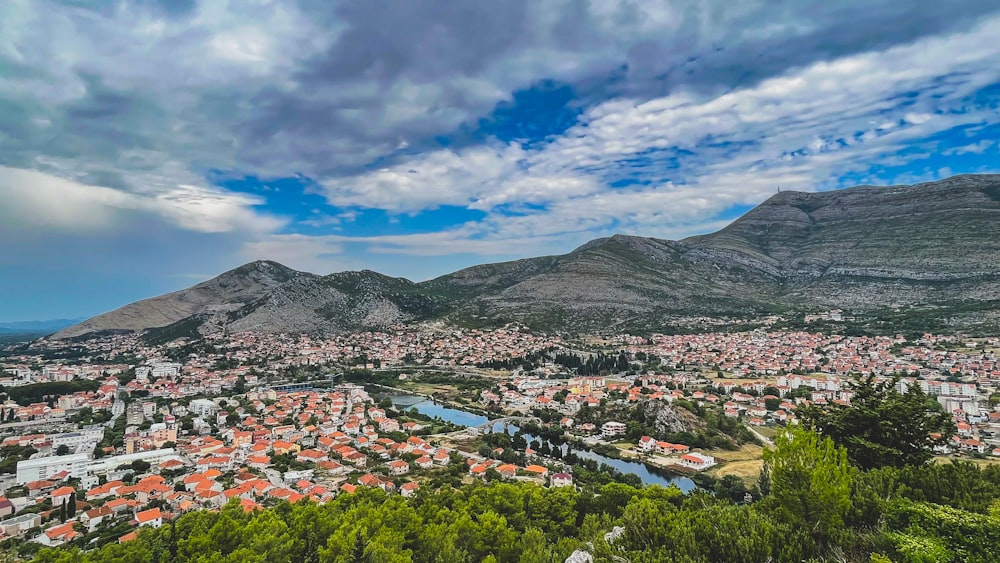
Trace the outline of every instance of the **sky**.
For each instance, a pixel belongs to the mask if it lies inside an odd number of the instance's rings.
[[[620,233],[676,239],[717,230],[780,189],[818,192],[860,184],[910,184],[959,173],[1000,172],[1000,4],[994,0],[788,0],[507,0],[496,2],[429,0],[5,0],[0,3],[0,321],[83,317],[190,285],[252,260],[268,259],[318,274],[365,268],[422,281],[472,264],[567,252],[590,239]]]

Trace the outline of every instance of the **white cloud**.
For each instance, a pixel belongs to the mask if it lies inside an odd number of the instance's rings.
[[[101,186],[87,185],[42,172],[0,166],[0,191],[4,202],[0,209],[0,222],[5,229],[52,229],[69,232],[113,230],[129,217],[131,211],[152,214],[182,228],[202,233],[218,233],[235,231],[270,232],[285,224],[281,220],[258,213],[251,208],[261,202],[255,198],[211,188],[188,185],[181,185],[152,194],[138,194]]]
[[[403,2],[386,14],[361,1],[308,12],[327,3],[292,3],[275,0],[199,2],[188,17],[170,18],[145,3],[114,2],[102,8],[38,0],[10,0],[0,7],[0,65],[13,70],[0,75],[0,146],[0,216],[7,228],[77,231],[113,230],[121,221],[154,218],[193,232],[241,232],[246,258],[273,257],[301,265],[349,264],[344,251],[354,242],[377,253],[519,255],[564,250],[569,245],[619,230],[674,238],[718,228],[725,210],[759,202],[776,189],[831,189],[846,172],[867,178],[869,165],[904,165],[942,151],[930,137],[954,126],[995,121],[997,116],[967,102],[973,92],[1000,79],[1000,48],[993,37],[1000,21],[972,1],[959,7],[929,2],[917,7],[890,2],[791,3],[776,12],[771,2],[621,2],[610,0],[479,4],[454,11],[446,4]],[[206,169],[274,177],[298,173],[321,180],[325,196],[335,205],[411,214],[449,204],[487,212],[486,219],[435,233],[368,237],[310,237],[277,233],[285,223],[258,211],[259,198],[204,185]],[[589,109],[574,127],[542,147],[492,142],[477,146],[426,151],[428,140],[474,123],[513,93],[546,78],[578,85],[601,79],[609,99]],[[416,154],[376,172],[353,173],[376,159],[407,150]],[[352,216],[318,216],[302,224],[350,231]],[[953,154],[990,148],[971,141]],[[972,21],[977,26],[961,33],[945,33]]]
[[[994,116],[992,108],[970,105],[967,98],[980,89],[1000,80],[1000,45],[990,39],[1000,20],[993,18],[966,32],[819,63],[713,97],[686,90],[651,100],[615,99],[588,110],[575,127],[540,149],[527,149],[515,143],[424,153],[379,171],[324,182],[333,204],[411,212],[446,205],[462,205],[490,212],[484,220],[442,233],[335,239],[368,243],[376,251],[434,254],[464,250],[487,254],[528,247],[533,239],[546,248],[551,242],[620,231],[663,236],[682,236],[712,230],[726,223],[717,216],[732,207],[757,204],[778,188],[810,191],[837,187],[836,179],[852,172],[863,176],[872,165],[898,166],[930,156],[935,148],[931,136],[958,126],[973,125]],[[528,202],[543,206],[524,215],[507,216],[501,207],[514,202]],[[633,177],[640,181],[629,188],[609,189],[607,183]],[[983,151],[992,143],[985,140],[954,152]],[[676,169],[665,166],[672,157],[681,164]],[[649,158],[655,163],[644,167],[636,159]],[[901,153],[901,149],[923,147],[927,150]]]
[[[996,144],[996,141],[988,139],[984,139],[979,142],[957,147],[950,148],[943,151],[943,154],[948,155],[981,154]]]

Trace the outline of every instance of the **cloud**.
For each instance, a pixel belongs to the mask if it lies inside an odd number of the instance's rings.
[[[758,203],[782,185],[785,189],[811,190],[838,186],[830,181],[852,171],[860,173],[879,162],[898,164],[921,156],[901,153],[940,132],[986,120],[995,112],[989,105],[973,106],[966,101],[978,90],[1000,81],[1000,72],[994,63],[1000,56],[1000,47],[989,40],[1000,20],[993,18],[967,32],[817,63],[753,85],[714,96],[688,90],[649,100],[616,98],[591,108],[580,117],[579,123],[551,142],[529,150],[517,143],[477,146],[459,150],[444,149],[420,154],[383,169],[325,183],[331,203],[411,212],[446,205],[464,205],[494,213],[480,225],[476,236],[504,238],[509,232],[540,236],[621,228],[644,232],[677,232],[679,224],[695,228],[730,207]],[[540,204],[540,208],[524,216],[508,216],[500,207],[513,202]],[[955,151],[986,150],[990,140]],[[625,180],[633,186],[611,190],[607,186]],[[416,247],[427,237],[413,236]]]
[[[0,8],[0,228],[32,236],[44,231],[53,248],[30,247],[38,255],[65,257],[56,248],[77,236],[101,237],[145,226],[163,240],[177,240],[176,257],[196,247],[217,261],[271,257],[320,271],[380,262],[402,268],[404,254],[433,260],[459,254],[493,258],[563,251],[590,238],[620,231],[674,238],[716,229],[737,211],[782,189],[833,189],[851,181],[884,182],[934,178],[958,165],[941,157],[971,158],[991,148],[975,129],[996,122],[996,108],[977,96],[1000,81],[995,62],[1000,56],[993,37],[1000,8],[994,0],[792,2],[697,0],[504,2],[267,0],[248,2],[180,0],[63,1],[8,0]],[[216,177],[305,178],[331,206],[291,218],[294,189],[250,195],[210,185]],[[417,234],[377,234],[360,210],[381,210],[397,223],[444,206],[473,209],[481,219]],[[560,127],[533,127],[514,95],[551,83],[573,93],[572,111]],[[121,264],[141,254],[141,237],[121,242]],[[500,103],[504,119],[520,121],[509,133],[482,125],[497,121]],[[948,131],[967,131],[959,147]],[[186,271],[213,271],[207,262]]]
[[[0,191],[4,196],[4,204],[0,208],[0,230],[52,230],[68,232],[105,231],[121,227],[129,219],[128,212],[142,212],[188,230],[205,233],[221,233],[239,230],[250,232],[270,232],[282,226],[284,221],[253,211],[252,206],[262,203],[259,199],[211,188],[188,185],[180,185],[150,194],[138,194],[106,187],[79,183],[46,173],[0,166]]]
[[[984,139],[984,140],[974,143],[962,146],[950,148],[943,151],[943,154],[948,155],[981,154],[996,144],[996,140]]]

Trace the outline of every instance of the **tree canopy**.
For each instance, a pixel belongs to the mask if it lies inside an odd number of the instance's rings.
[[[832,439],[835,444],[845,447],[852,463],[862,469],[882,467],[899,467],[922,464],[933,458],[935,446],[947,442],[955,432],[955,426],[951,418],[933,398],[924,393],[916,383],[908,384],[904,393],[899,391],[900,380],[897,376],[880,382],[872,375],[857,378],[851,383],[852,396],[848,405],[812,406],[798,410],[805,425]]]

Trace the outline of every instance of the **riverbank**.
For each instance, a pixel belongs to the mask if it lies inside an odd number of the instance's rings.
[[[606,456],[594,451],[587,444],[577,445],[568,442],[560,448],[572,448],[574,453],[580,458],[610,467],[623,474],[631,474],[637,476],[644,485],[676,486],[686,493],[696,488],[696,482],[686,475],[654,466],[648,466],[641,462],[627,460],[616,457]],[[423,414],[438,417],[454,424],[466,427],[481,427],[496,418],[489,418],[484,414],[471,412],[461,405],[448,405],[438,402],[430,402],[432,398],[407,392],[401,389],[390,389],[399,395],[389,397],[398,408],[404,409],[415,408]],[[526,432],[523,436],[530,442],[538,438]],[[515,432],[522,430],[516,426],[509,426]],[[383,390],[391,386],[379,385]],[[493,431],[502,432],[502,429],[492,428]],[[554,458],[555,463],[562,461]],[[418,401],[410,402],[414,397]]]
[[[395,387],[377,383],[366,383],[364,387],[374,387],[397,394],[419,397],[441,405],[486,417],[489,420],[504,418],[506,416],[501,413],[495,413],[453,401],[441,399],[432,395],[425,394],[402,388]]]
[[[668,472],[685,477],[691,477],[701,472],[676,463],[664,463],[630,450],[624,450],[613,445],[602,443],[592,445],[581,439],[567,433],[566,436],[570,437],[568,441],[574,448],[578,448],[597,453],[606,457],[628,462],[640,463],[649,467]]]

